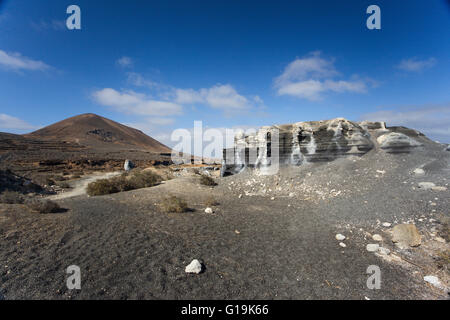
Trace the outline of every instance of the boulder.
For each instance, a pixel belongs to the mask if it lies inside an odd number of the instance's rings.
[[[412,149],[421,145],[420,143],[406,135],[402,133],[396,132],[387,133],[382,135],[377,138],[377,142],[381,146],[379,147],[389,153],[409,153]]]
[[[128,160],[125,160],[124,166],[124,170],[127,171],[129,171],[135,167],[132,161],[131,161],[127,159]]]
[[[416,247],[421,244],[421,236],[418,231],[415,225],[411,224],[401,224],[395,226],[392,230],[392,241],[397,244],[401,248]]]

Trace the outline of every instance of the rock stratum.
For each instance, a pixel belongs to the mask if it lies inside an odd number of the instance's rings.
[[[372,150],[379,149],[389,153],[408,153],[422,145],[421,140],[425,139],[429,141],[423,134],[417,131],[403,127],[386,127],[386,122],[355,122],[342,118],[328,120],[304,122],[282,125],[264,126],[254,134],[236,134],[234,147],[223,150],[222,176],[239,173],[247,168],[266,169],[277,163],[281,166],[298,166],[308,162],[317,162],[332,161],[338,158],[350,156],[362,156]]]

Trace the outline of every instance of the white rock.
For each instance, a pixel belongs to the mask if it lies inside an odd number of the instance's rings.
[[[435,186],[431,188],[433,191],[446,191],[447,189],[446,187],[440,186]]]
[[[337,234],[336,236],[336,240],[341,241],[345,240],[347,238],[345,236],[341,234]]]
[[[374,252],[378,251],[379,247],[379,244],[367,244],[366,249],[369,252]]]
[[[295,193],[291,192],[290,194],[289,192],[289,197],[294,197],[295,195]]]
[[[382,254],[383,255],[388,255],[390,254],[390,250],[388,248],[380,247],[378,249],[378,253]]]
[[[419,188],[426,190],[433,189],[431,188],[435,187],[435,184],[431,182],[421,182],[418,184]]]
[[[441,283],[437,277],[429,275],[424,277],[424,281],[425,281],[439,288],[443,288],[442,284]]]
[[[213,212],[212,208],[209,208],[209,207],[205,209],[205,213],[210,214],[214,213]]]
[[[416,169],[412,172],[416,175],[424,175],[425,173],[425,171],[423,169],[419,168]]]
[[[346,247],[346,244],[342,242],[340,242],[339,245],[344,248]]]
[[[385,222],[381,224],[383,225],[381,226],[385,227],[389,227],[393,224],[386,222]]]
[[[435,237],[434,240],[442,243],[446,243],[446,240],[444,238],[440,237]]]
[[[372,237],[373,240],[376,241],[381,241],[383,240],[382,236],[378,234],[374,234]]]
[[[188,273],[192,273],[199,274],[202,270],[202,264],[196,259],[194,259],[187,267],[186,265],[185,272]]]

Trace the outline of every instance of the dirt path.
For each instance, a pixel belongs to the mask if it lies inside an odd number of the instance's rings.
[[[89,183],[102,179],[107,179],[119,175],[123,172],[117,170],[117,172],[97,173],[83,177],[81,179],[74,181],[70,184],[72,189],[66,192],[59,194],[50,196],[49,199],[52,200],[59,200],[69,198],[86,194],[86,189]]]

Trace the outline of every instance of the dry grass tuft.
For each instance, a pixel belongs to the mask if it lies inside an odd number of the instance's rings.
[[[172,195],[168,197],[163,199],[159,204],[159,207],[160,205],[162,211],[168,213],[181,213],[189,211],[188,205],[187,205],[186,201],[175,196]]]
[[[39,200],[35,199],[27,202],[27,206],[31,209],[40,213],[57,213],[62,211],[62,209],[56,202],[49,200]]]
[[[210,177],[205,175],[201,175],[200,182],[202,185],[209,186],[216,186],[217,184],[214,179]]]

